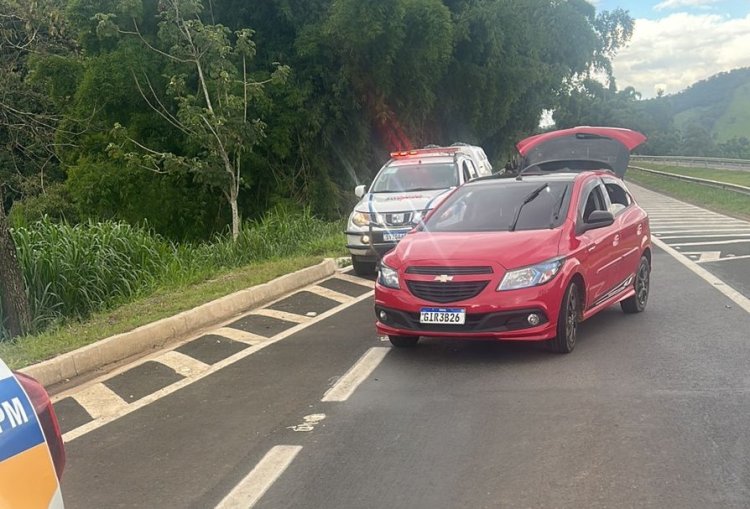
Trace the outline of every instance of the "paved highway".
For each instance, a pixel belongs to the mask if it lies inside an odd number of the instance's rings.
[[[393,350],[374,333],[370,282],[343,273],[215,329],[55,396],[67,443],[68,463],[62,484],[67,506],[73,508],[145,507],[173,508],[255,507],[259,508],[656,507],[750,507],[750,375],[750,308],[747,303],[750,262],[733,243],[701,244],[675,237],[671,212],[685,205],[636,188],[640,201],[652,212],[654,233],[666,246],[654,252],[652,290],[646,313],[626,316],[615,306],[581,325],[576,351],[562,357],[535,345],[426,340],[413,350]]]

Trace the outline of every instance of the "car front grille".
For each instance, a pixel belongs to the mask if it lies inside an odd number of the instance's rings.
[[[432,302],[443,303],[457,302],[471,298],[479,294],[487,285],[489,281],[450,282],[410,281],[405,281],[412,294],[421,299]]]
[[[407,274],[430,275],[466,275],[489,274],[493,273],[492,267],[488,266],[421,266],[409,266],[406,271]]]

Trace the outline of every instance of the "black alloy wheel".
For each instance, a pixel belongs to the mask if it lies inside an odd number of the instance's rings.
[[[553,351],[560,353],[571,353],[575,347],[578,327],[580,319],[581,299],[577,284],[572,281],[568,286],[563,299],[557,323],[557,333],[555,338],[550,341],[550,345]]]
[[[651,269],[648,257],[642,256],[639,263],[638,269],[636,273],[634,283],[635,295],[620,302],[623,312],[630,314],[639,313],[645,310],[648,300],[650,289],[650,273]]]

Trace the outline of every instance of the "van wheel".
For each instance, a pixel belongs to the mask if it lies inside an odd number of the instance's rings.
[[[352,255],[352,263],[354,271],[358,276],[373,276],[376,272],[376,262],[363,261],[360,257]]]

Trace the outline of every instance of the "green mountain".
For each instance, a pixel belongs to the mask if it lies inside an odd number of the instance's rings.
[[[666,104],[674,116],[674,126],[684,132],[690,125],[700,125],[713,135],[716,142],[721,143],[734,138],[750,138],[750,68],[743,68],[717,74],[694,84],[680,93],[650,100],[648,109],[663,108]]]

